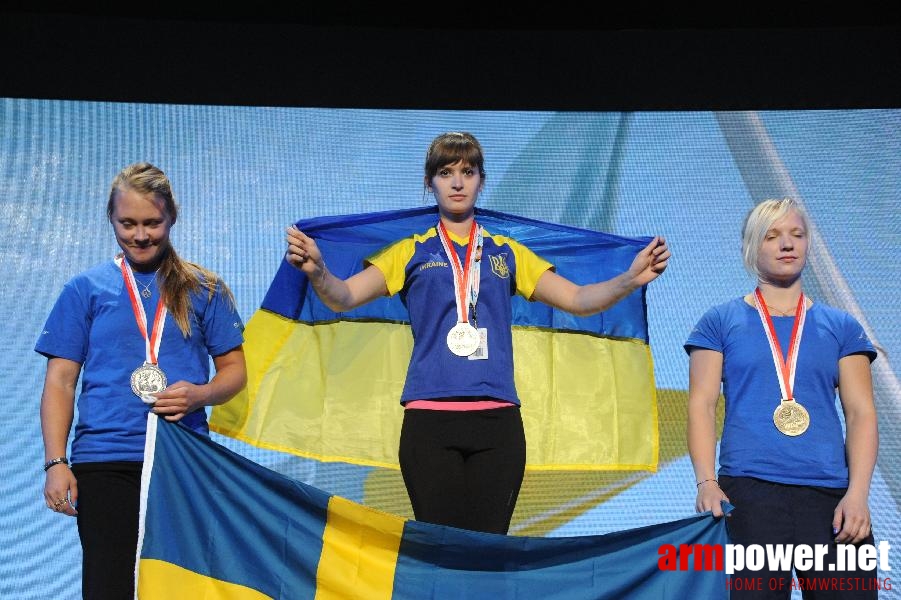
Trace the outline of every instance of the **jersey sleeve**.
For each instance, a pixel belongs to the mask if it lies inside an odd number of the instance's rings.
[[[208,353],[213,357],[221,355],[241,345],[244,341],[243,333],[244,325],[233,302],[224,291],[221,280],[216,286],[216,290],[209,302],[204,314],[203,325],[203,331]]]
[[[364,260],[364,266],[372,265],[379,269],[385,278],[389,296],[397,293],[404,288],[406,276],[406,268],[415,251],[415,242],[413,238],[404,238],[382,249]]]
[[[693,349],[704,349],[713,350],[722,353],[724,348],[721,332],[721,318],[719,312],[713,307],[703,315],[696,324],[690,333],[683,347],[686,353],[690,354]]]
[[[872,363],[877,357],[876,350],[862,326],[852,315],[846,313],[843,325],[843,338],[841,341],[841,346],[840,355],[842,358],[853,354],[863,354],[867,356]]]
[[[507,242],[515,257],[516,271],[516,292],[527,300],[531,300],[539,279],[548,270],[554,268],[552,264],[539,256],[526,246],[510,238]]]
[[[83,364],[87,355],[89,340],[90,320],[90,299],[80,288],[76,280],[71,280],[64,286],[51,311],[38,338],[34,350],[48,358],[59,357]]]

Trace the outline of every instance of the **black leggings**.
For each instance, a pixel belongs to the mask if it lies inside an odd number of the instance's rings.
[[[484,532],[507,533],[523,478],[526,457],[525,438],[519,407],[513,406],[486,410],[454,411],[411,409],[405,411],[400,441],[399,460],[404,480],[416,520]]]
[[[134,576],[138,530],[141,474],[142,462],[119,462],[115,463],[86,463],[74,465],[72,469],[78,484],[77,522],[83,553],[82,594],[85,600],[100,599],[104,600],[129,599],[134,598]]]
[[[832,522],[834,509],[845,494],[846,489],[781,484],[748,477],[733,477],[721,475],[718,482],[735,508],[726,523],[731,542],[746,547],[756,544],[789,544],[824,545],[830,553],[824,557],[824,570],[830,564],[837,565],[837,545],[833,543]],[[802,595],[804,599],[877,599],[876,582],[877,572],[864,570],[858,566],[854,570],[840,571],[796,571],[794,575],[804,588]],[[733,586],[730,598],[787,599],[791,597],[792,571],[769,570],[765,565],[761,571],[739,570],[732,576]],[[872,545],[875,539],[871,533],[862,543]],[[832,584],[840,581],[845,583],[842,589],[834,589]],[[761,583],[758,590],[756,585],[747,585],[759,579]]]

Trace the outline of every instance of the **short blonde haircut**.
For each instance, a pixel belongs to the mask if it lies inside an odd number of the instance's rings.
[[[759,250],[768,231],[772,228],[773,224],[783,218],[791,211],[795,211],[803,221],[805,230],[809,233],[810,229],[809,219],[806,212],[800,204],[791,198],[786,198],[781,200],[769,199],[758,203],[745,217],[742,236],[742,256],[746,270],[753,276],[759,280],[761,275],[757,267],[757,262]]]

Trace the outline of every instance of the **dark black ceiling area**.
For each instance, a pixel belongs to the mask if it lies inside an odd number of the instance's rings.
[[[381,3],[249,8],[221,8],[212,13],[190,8],[147,11],[126,6],[108,10],[35,8],[23,2],[5,2],[0,9],[0,96],[111,101],[247,105],[433,109],[559,110],[700,110],[872,108],[901,108],[901,23],[888,9],[796,7],[768,8],[749,3],[731,11],[680,7],[648,9],[598,7],[599,14],[548,4],[542,8],[447,5],[403,10]]]
[[[672,3],[650,7],[645,3],[609,3],[593,6],[586,2],[561,2],[531,6],[527,3],[486,3],[466,5],[453,5],[441,3],[423,4],[413,8],[373,2],[268,2],[224,4],[213,9],[193,3],[174,4],[149,7],[135,3],[105,3],[101,6],[58,2],[46,2],[2,0],[0,10],[9,14],[53,15],[101,18],[115,17],[157,21],[227,22],[251,24],[290,24],[331,27],[354,27],[501,30],[628,30],[715,29],[843,27],[886,27],[901,21],[887,6],[875,7],[862,2],[855,5],[827,6],[820,2],[761,2],[727,5]]]

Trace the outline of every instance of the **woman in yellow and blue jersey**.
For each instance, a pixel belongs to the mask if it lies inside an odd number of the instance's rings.
[[[491,233],[476,222],[475,203],[486,179],[481,144],[470,133],[448,132],[433,139],[426,156],[424,186],[436,199],[439,219],[434,226],[393,243],[369,258],[364,269],[343,281],[330,272],[315,240],[292,226],[287,232],[287,261],[305,273],[322,301],[335,312],[345,312],[384,295],[400,294],[409,313],[414,345],[400,402],[405,406],[399,453],[401,470],[416,520],[487,532],[507,533],[525,470],[525,440],[513,370],[511,297],[515,294],[582,316],[604,311],[638,288],[656,279],[665,270],[670,253],[663,238],[657,237],[637,254],[629,270],[606,281],[579,286],[557,274],[552,265],[512,238]]]

